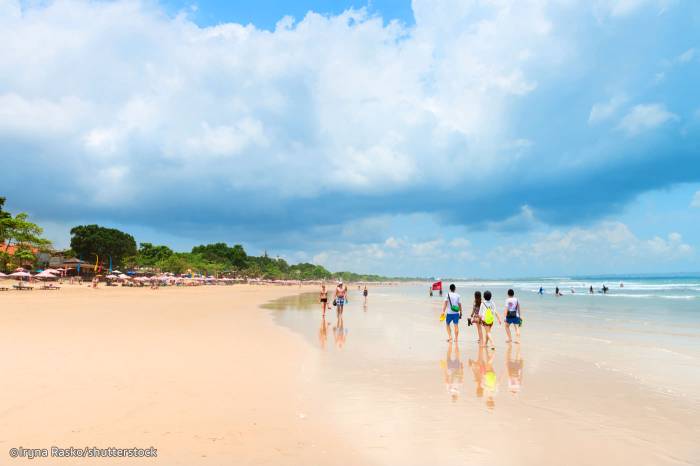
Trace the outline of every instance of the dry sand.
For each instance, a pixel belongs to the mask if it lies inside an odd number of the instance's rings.
[[[48,458],[31,460],[36,464],[165,464],[169,465],[226,464],[357,464],[365,462],[361,456],[334,434],[332,425],[319,414],[324,408],[313,383],[316,352],[299,337],[275,325],[258,305],[273,298],[301,291],[297,287],[245,286],[168,288],[160,290],[100,287],[96,290],[75,286],[65,286],[59,291],[1,292],[0,306],[0,464],[26,464],[27,458],[9,459],[9,448],[92,447],[157,447],[158,459],[81,460]]]

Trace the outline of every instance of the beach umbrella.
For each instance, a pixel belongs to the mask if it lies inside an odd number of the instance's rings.
[[[22,268],[23,267],[19,267],[15,269],[14,272],[26,272],[26,269]]]
[[[21,280],[26,277],[31,277],[31,274],[23,271],[19,271],[21,272],[15,272],[9,275],[9,276],[17,278]]]
[[[57,278],[55,275],[50,272],[46,270],[43,271],[38,274],[34,276],[36,277],[34,278],[47,279],[53,279]]]
[[[0,277],[4,277],[7,275],[1,272],[0,273]]]
[[[44,272],[48,272],[54,274],[61,274],[61,271],[56,269],[48,268],[49,269],[45,269]]]
[[[108,275],[107,274],[106,278],[111,280],[119,278],[116,275],[112,274]]]
[[[130,277],[128,275],[121,273],[119,276],[120,279],[129,279]]]
[[[118,270],[114,270],[112,273],[115,275],[119,275],[123,273],[122,272]]]

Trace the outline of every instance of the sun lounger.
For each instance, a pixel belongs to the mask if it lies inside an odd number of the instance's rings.
[[[4,287],[0,287],[0,291],[10,291],[10,288]]]
[[[27,286],[13,285],[13,288],[17,290],[33,290],[34,287],[32,286]]]
[[[45,285],[39,288],[42,290],[60,290],[60,287],[53,285]]]

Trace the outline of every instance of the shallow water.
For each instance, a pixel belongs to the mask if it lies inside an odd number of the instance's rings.
[[[569,451],[583,451],[573,464],[596,464],[623,447],[634,464],[695,464],[700,457],[695,441],[700,431],[695,420],[700,412],[700,318],[697,300],[626,297],[616,289],[608,294],[538,295],[532,281],[516,283],[478,282],[456,283],[469,310],[474,289],[491,289],[498,304],[504,302],[508,285],[513,287],[520,298],[524,320],[521,345],[506,345],[504,329],[495,325],[496,351],[479,349],[474,328],[462,324],[458,344],[448,345],[443,323],[438,321],[442,299],[428,296],[426,284],[371,288],[366,308],[359,290],[352,290],[341,327],[332,308],[323,320],[316,293],[279,300],[268,305],[277,323],[298,332],[319,349],[319,384],[338,397],[331,414],[349,435],[358,435],[381,462],[406,460],[407,450],[416,465],[437,455],[443,464],[455,464],[466,458],[496,464],[555,464]],[[502,429],[530,432],[511,442],[518,445],[521,455],[514,458],[512,449],[495,450],[489,446],[488,435],[498,435]],[[543,435],[556,440],[557,445],[546,444],[555,455],[549,463],[536,451]],[[476,425],[480,426],[472,441],[458,441]],[[398,452],[395,445],[408,437],[415,441]],[[642,293],[639,286],[626,285],[625,293]],[[655,439],[671,430],[675,435],[659,443]],[[669,289],[663,287],[651,293],[667,294]],[[460,443],[451,449],[450,438]]]

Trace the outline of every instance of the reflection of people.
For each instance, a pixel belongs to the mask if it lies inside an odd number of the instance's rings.
[[[491,410],[495,408],[495,396],[497,392],[498,384],[498,378],[495,372],[493,365],[495,354],[487,349],[485,349],[485,360],[483,380],[483,386],[486,397],[486,407]]]
[[[444,379],[447,391],[453,402],[458,400],[464,380],[463,364],[460,357],[459,347],[457,342],[454,343],[454,356],[453,353],[453,344],[451,341],[448,346],[445,363],[443,366]]]
[[[328,292],[327,292],[325,284],[322,284],[321,287],[320,295],[319,296],[319,300],[321,304],[323,317],[325,318],[325,314],[327,307],[329,308],[328,303],[327,305],[328,297]]]
[[[485,351],[484,347],[480,346],[478,352],[478,356],[476,360],[469,359],[468,364],[472,371],[475,384],[475,395],[479,398],[483,397],[484,390],[483,387],[483,376],[485,372],[485,364],[484,360],[485,356]]]
[[[342,317],[340,318],[340,324],[333,328],[334,339],[336,346],[339,350],[343,348],[346,340],[347,332],[343,325]]]
[[[448,342],[452,342],[452,333],[450,324],[453,324],[455,334],[454,339],[457,341],[459,334],[458,322],[462,315],[462,304],[460,295],[455,292],[456,288],[455,284],[451,284],[447,296],[443,302],[442,313],[445,317],[446,326],[448,337]]]
[[[523,367],[523,361],[520,354],[520,346],[516,346],[515,355],[513,358],[512,345],[509,345],[506,352],[506,365],[508,373],[508,387],[511,394],[515,395],[519,393],[522,385]]]
[[[327,328],[329,324],[326,321],[325,316],[325,312],[322,318],[318,336],[321,349],[325,350],[326,349],[327,339]]]

